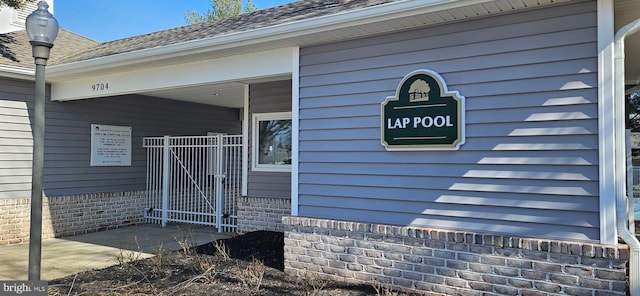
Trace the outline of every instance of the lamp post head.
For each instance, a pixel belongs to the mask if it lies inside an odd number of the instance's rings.
[[[45,1],[40,1],[37,5],[39,7],[26,18],[25,27],[33,49],[33,55],[36,60],[41,59],[49,59],[49,50],[52,46],[58,34],[59,25],[57,21],[48,10],[49,5]]]
[[[44,43],[53,44],[56,37],[57,37],[59,26],[57,21],[48,10],[49,6],[46,1],[41,1],[37,4],[38,8],[27,17],[25,25],[30,40]]]

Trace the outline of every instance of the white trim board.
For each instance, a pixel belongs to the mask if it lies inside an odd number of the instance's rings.
[[[229,57],[141,70],[96,76],[73,80],[52,82],[51,97],[53,101],[65,101],[101,97],[147,92],[186,86],[220,82],[238,81],[292,73],[293,69],[292,56],[298,53],[294,48],[279,49],[245,54]]]
[[[292,98],[291,96],[292,104],[292,155],[291,178],[291,216],[298,216],[299,208],[299,136],[300,132],[299,127],[300,110],[299,91],[299,48],[295,48],[294,51],[295,52],[292,58],[293,67],[292,80]]]
[[[599,165],[600,227],[600,243],[606,245],[617,245],[617,238],[615,206],[615,163],[614,114],[614,91],[613,78],[614,74],[613,63],[614,58],[613,41],[614,36],[613,23],[613,0],[598,0],[598,7],[598,110],[599,124],[598,128],[599,140]]]

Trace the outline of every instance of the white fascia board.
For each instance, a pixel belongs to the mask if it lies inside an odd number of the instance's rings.
[[[20,79],[29,80],[35,80],[35,70],[30,68],[18,67],[6,65],[0,65],[0,76],[4,77]]]
[[[292,56],[298,52],[291,48],[280,49],[239,55],[229,57],[147,69],[88,77],[74,80],[52,82],[51,100],[56,101],[62,101],[145,92],[201,84],[258,78],[292,73]]]
[[[53,78],[60,76],[110,68],[188,55],[250,45],[278,40],[369,23],[431,12],[484,3],[494,0],[405,0],[349,11],[261,28],[218,36],[130,52],[87,60],[52,66],[48,68],[48,75]]]

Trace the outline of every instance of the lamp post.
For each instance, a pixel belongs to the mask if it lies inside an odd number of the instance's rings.
[[[50,50],[58,33],[58,22],[48,10],[48,4],[44,1],[39,1],[37,9],[26,18],[26,30],[29,37],[36,66],[35,73],[35,101],[33,121],[33,149],[31,203],[28,280],[40,281],[42,234],[42,197],[44,177],[44,138],[45,116],[45,67],[50,55]]]

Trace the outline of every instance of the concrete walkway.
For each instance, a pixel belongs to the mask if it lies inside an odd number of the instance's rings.
[[[215,227],[188,225],[168,225],[165,229],[158,225],[145,224],[141,225],[75,236],[44,240],[42,243],[41,280],[46,281],[74,274],[80,271],[103,268],[117,264],[120,258],[134,258],[139,259],[151,257],[161,246],[164,251],[181,250],[180,242],[192,241],[194,245],[200,245],[216,239],[229,237],[232,235],[217,233]],[[29,243],[22,244],[0,247],[0,280],[28,280]]]

